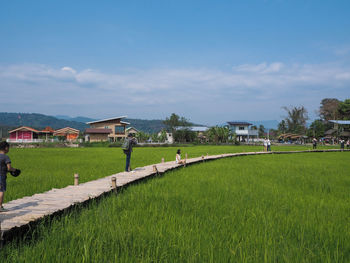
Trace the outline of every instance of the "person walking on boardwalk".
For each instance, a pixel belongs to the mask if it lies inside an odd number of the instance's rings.
[[[133,136],[131,133],[129,133],[127,138],[124,141],[122,145],[122,148],[124,152],[125,155],[126,153],[126,164],[125,171],[127,172],[131,171],[130,160],[131,162],[131,156],[133,145],[135,145],[137,144],[137,140]]]
[[[315,138],[314,137],[312,141],[313,149],[316,149],[317,147],[317,139]]]
[[[11,166],[11,161],[8,155],[7,154],[9,151],[9,147],[10,147],[8,143],[4,141],[0,142],[0,212],[4,212],[8,211],[3,207],[4,196],[6,189],[6,185],[7,173],[11,171],[11,175],[18,176],[20,172],[20,170],[16,169]]]
[[[345,143],[344,139],[341,139],[340,142],[341,150],[344,150]]]
[[[350,147],[350,139],[348,139],[346,143],[346,148],[349,149]]]
[[[268,151],[267,150],[267,140],[268,139],[264,138],[263,143],[264,148],[264,152]]]
[[[270,152],[271,150],[271,142],[269,138],[267,140],[267,151]]]

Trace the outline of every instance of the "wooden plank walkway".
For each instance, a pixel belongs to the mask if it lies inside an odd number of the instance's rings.
[[[33,223],[40,222],[43,218],[65,211],[73,206],[101,196],[106,193],[113,191],[112,182],[112,177],[116,177],[117,187],[125,186],[131,183],[157,174],[161,174],[184,165],[179,165],[172,161],[146,166],[141,168],[137,168],[133,171],[128,173],[124,172],[119,173],[96,180],[88,182],[75,186],[70,186],[60,189],[53,189],[43,193],[35,194],[32,196],[10,201],[3,206],[10,211],[4,213],[0,213],[0,240],[8,240],[19,233],[24,232],[29,229]],[[188,165],[209,160],[238,156],[269,154],[286,154],[312,152],[332,152],[341,150],[317,150],[315,151],[299,151],[277,152],[250,152],[223,154],[217,155],[205,156],[187,159],[186,165]],[[156,165],[156,171],[153,169]]]

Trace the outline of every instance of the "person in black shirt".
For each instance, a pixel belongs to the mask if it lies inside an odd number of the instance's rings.
[[[9,151],[9,145],[7,142],[3,141],[1,142],[0,143],[0,212],[4,212],[8,211],[4,208],[3,209],[4,194],[6,190],[6,185],[7,173],[10,172],[14,172],[17,170],[11,166],[11,161],[8,155],[7,154]]]
[[[133,134],[128,134],[128,138],[125,139],[128,140],[128,148],[123,150],[126,155],[126,164],[125,171],[127,172],[131,171],[131,168],[130,164],[131,156],[133,145],[136,145],[137,143],[136,137],[135,139],[132,135]]]

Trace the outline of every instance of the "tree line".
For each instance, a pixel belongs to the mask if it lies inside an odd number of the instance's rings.
[[[325,132],[333,127],[333,125],[329,120],[350,120],[350,99],[346,99],[342,101],[335,98],[325,98],[320,102],[320,106],[317,113],[319,118],[315,120],[307,128],[308,112],[304,106],[300,106],[282,107],[286,112],[287,114],[283,120],[279,124],[277,130],[273,130],[271,131],[277,135],[287,133],[291,133],[301,135],[305,135],[311,137],[319,138],[323,137]]]
[[[328,121],[331,120],[350,120],[350,99],[346,99],[343,101],[333,98],[325,98],[320,102],[320,106],[318,110],[318,114],[319,118],[313,121],[309,127],[306,125],[309,118],[307,109],[303,106],[285,106],[281,108],[285,113],[284,117],[278,125],[278,129],[270,129],[269,132],[270,138],[278,138],[279,135],[289,133],[293,134],[319,138],[324,137],[324,132],[332,128],[333,124]],[[140,142],[165,142],[167,139],[167,132],[172,134],[174,141],[178,143],[210,142],[211,143],[238,143],[236,140],[236,135],[232,132],[228,126],[221,127],[219,126],[210,127],[207,131],[201,133],[202,137],[198,137],[197,133],[192,131],[190,127],[194,125],[189,120],[174,113],[163,121],[165,128],[159,133],[152,133],[138,132],[137,137]],[[265,127],[262,125],[258,126],[252,126],[252,129],[258,130],[259,137],[262,138],[267,136]]]

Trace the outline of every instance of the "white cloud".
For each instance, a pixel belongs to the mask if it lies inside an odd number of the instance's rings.
[[[222,71],[215,69],[166,69],[136,70],[123,73],[116,73],[110,74],[90,69],[78,71],[68,66],[57,69],[44,65],[13,65],[0,67],[0,80],[1,86],[0,111],[21,111],[76,115],[85,115],[93,117],[113,116],[117,113],[137,117],[154,118],[167,116],[168,113],[184,111],[185,116],[204,119],[211,115],[212,121],[217,117],[232,119],[255,119],[259,118],[270,119],[281,111],[280,107],[284,105],[304,105],[308,107],[318,107],[322,98],[331,97],[350,98],[350,68],[337,64],[301,65],[297,64],[287,65],[280,62],[238,65],[230,71]]]
[[[76,70],[72,69],[74,68],[68,67],[62,67],[61,69],[62,71],[66,71],[72,73],[72,74],[76,74]]]
[[[265,63],[257,64],[258,65],[250,64],[246,64],[234,67],[233,66],[233,71],[244,72],[256,73],[260,74],[275,73],[279,72],[283,67],[284,66],[283,63],[277,62],[276,62],[269,64]]]

